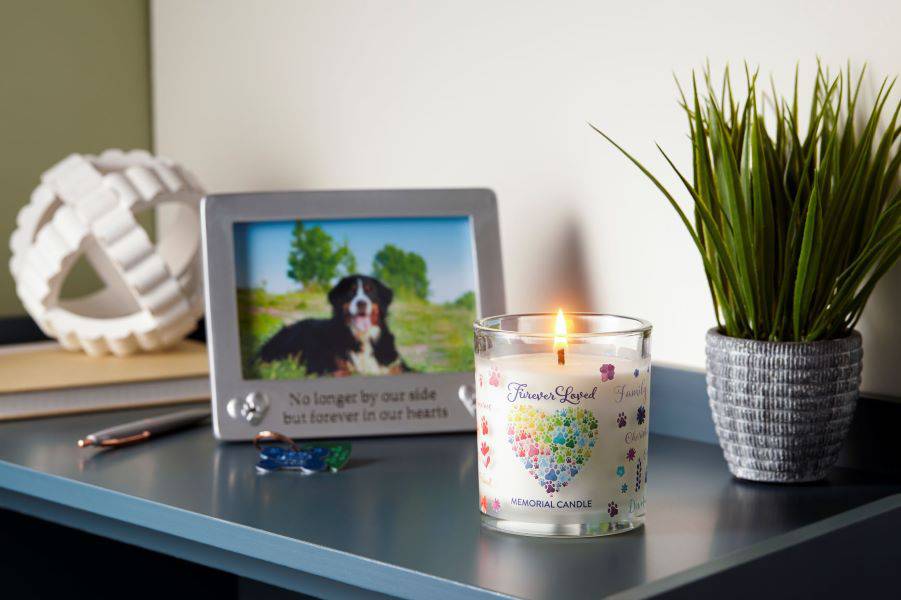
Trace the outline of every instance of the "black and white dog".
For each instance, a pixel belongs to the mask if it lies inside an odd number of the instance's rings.
[[[362,275],[351,275],[340,280],[328,293],[328,299],[332,307],[332,317],[328,319],[306,319],[284,327],[264,344],[258,357],[265,362],[292,357],[304,367],[309,375],[324,375],[339,376],[355,374],[365,375],[396,374],[410,370],[400,356],[395,346],[395,341],[386,321],[389,306],[393,298],[393,292],[377,279]]]

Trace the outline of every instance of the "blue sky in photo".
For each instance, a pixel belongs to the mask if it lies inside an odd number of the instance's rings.
[[[416,252],[426,260],[431,294],[430,301],[438,303],[454,300],[463,293],[475,289],[473,243],[469,217],[403,218],[303,220],[305,226],[320,226],[340,244],[345,240],[356,257],[358,270],[364,274],[371,274],[373,256],[385,245],[390,243],[406,251]],[[287,257],[289,253],[294,220],[239,223],[234,224],[236,279],[239,288],[260,287],[264,281],[267,292],[278,294],[299,289],[299,284],[287,277]]]

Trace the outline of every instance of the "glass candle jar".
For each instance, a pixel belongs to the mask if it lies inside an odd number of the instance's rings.
[[[596,536],[628,531],[642,525],[645,513],[645,492],[647,480],[650,383],[650,323],[640,319],[612,315],[580,313],[504,315],[486,318],[474,323],[479,505],[484,526],[518,534],[553,536]]]

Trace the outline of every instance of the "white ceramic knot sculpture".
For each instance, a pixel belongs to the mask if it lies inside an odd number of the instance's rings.
[[[179,341],[194,329],[203,311],[199,205],[203,192],[193,175],[167,158],[155,157],[145,151],[108,150],[97,156],[72,154],[44,173],[28,204],[17,215],[17,227],[10,240],[12,255],[10,266],[19,299],[46,335],[57,338],[64,347],[96,355],[111,353],[122,355],[165,348]],[[59,297],[67,273],[83,254],[106,285],[102,290],[80,298],[65,300]],[[158,239],[155,245],[135,218],[136,213],[149,209],[157,210]]]

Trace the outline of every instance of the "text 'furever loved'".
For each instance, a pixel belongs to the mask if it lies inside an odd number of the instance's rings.
[[[590,392],[582,391],[576,391],[573,385],[562,385],[556,386],[553,391],[536,391],[530,390],[528,384],[516,382],[510,382],[507,387],[508,392],[507,399],[510,403],[521,399],[541,401],[542,400],[556,401],[576,405],[580,404],[582,400],[595,400],[598,388],[595,385]]]

